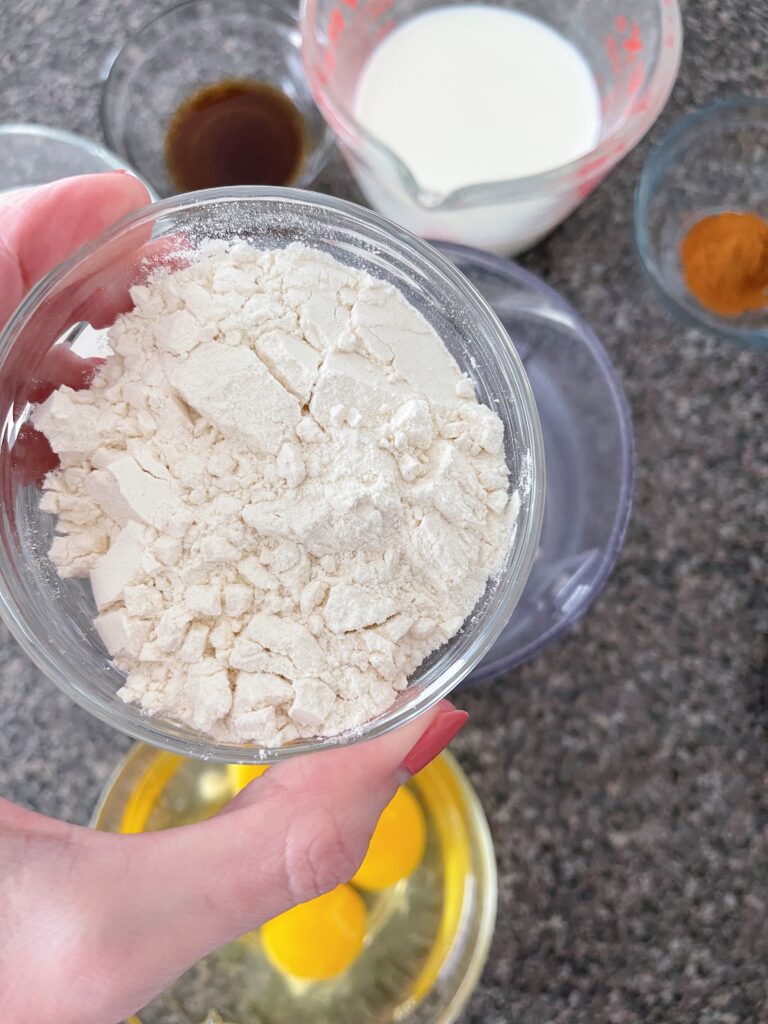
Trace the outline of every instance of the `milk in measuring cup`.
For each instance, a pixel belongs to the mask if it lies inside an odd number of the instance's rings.
[[[534,243],[577,203],[575,194],[562,188],[517,199],[510,188],[505,195],[469,205],[441,199],[466,186],[520,178],[560,167],[590,152],[599,140],[601,124],[600,97],[591,69],[575,47],[545,23],[521,13],[481,3],[434,8],[400,24],[375,48],[364,67],[357,86],[354,110],[357,121],[402,160],[413,176],[423,197],[418,204],[408,188],[397,183],[385,160],[356,169],[370,201],[386,215],[427,236],[462,241],[499,252],[518,251]]]

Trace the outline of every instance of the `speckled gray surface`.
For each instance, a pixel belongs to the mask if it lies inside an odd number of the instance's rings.
[[[458,699],[473,718],[456,748],[483,801],[493,829],[500,869],[500,917],[488,967],[464,1017],[465,1024],[758,1024],[768,1021],[768,604],[765,597],[768,500],[768,353],[742,351],[681,329],[661,312],[637,271],[630,230],[632,187],[649,144],[679,113],[730,91],[759,93],[768,83],[768,17],[763,3],[746,0],[699,0],[687,3],[685,63],[672,100],[653,133],[560,230],[521,261],[562,291],[596,328],[617,366],[632,406],[639,451],[635,513],[620,563],[602,598],[576,630],[534,663]],[[31,120],[98,135],[99,68],[113,43],[163,5],[162,0],[3,0],[0,18],[0,120]],[[109,772],[130,741],[89,718],[41,677],[3,630],[0,648],[0,793],[41,811],[84,823]],[[318,181],[319,189],[357,198],[338,158]]]

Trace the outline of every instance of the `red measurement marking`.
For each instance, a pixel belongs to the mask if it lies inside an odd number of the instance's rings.
[[[674,33],[670,32],[665,36],[664,40],[664,44],[665,48],[670,49],[674,47],[676,38]]]
[[[623,41],[624,48],[632,55],[636,54],[644,48],[641,36],[639,25],[634,23],[629,37]]]
[[[621,34],[625,33],[627,29],[628,25],[628,20],[626,15],[618,15],[615,21],[616,31]]]
[[[379,42],[385,37],[394,29],[396,24],[393,18],[382,24],[376,34],[376,41]]]
[[[337,42],[345,27],[345,20],[342,12],[339,7],[334,7],[331,12],[328,25],[328,35],[332,45]]]
[[[394,6],[394,0],[372,0],[366,9],[366,14],[369,18],[376,19],[387,13]]]
[[[605,44],[608,56],[615,75],[619,75],[622,69],[622,65],[617,46],[616,40],[613,35],[608,34],[605,40]]]
[[[640,91],[644,82],[645,72],[645,63],[640,59],[634,66],[627,83],[627,93],[630,98],[635,97]]]
[[[357,6],[357,0],[343,0],[346,6],[350,8],[351,10],[355,10]]]
[[[577,192],[582,201],[598,185],[607,172],[609,163],[608,156],[602,156],[586,163],[579,172],[579,178],[582,179],[577,187]]]
[[[336,59],[334,54],[330,49],[326,49],[323,61],[323,67],[326,75],[332,74],[336,66]]]
[[[585,178],[590,178],[596,173],[605,167],[608,161],[608,157],[604,155],[592,160],[583,165],[579,174],[580,177]]]
[[[617,97],[617,88],[614,86],[603,95],[601,102],[601,107],[603,114],[606,114],[614,108]]]

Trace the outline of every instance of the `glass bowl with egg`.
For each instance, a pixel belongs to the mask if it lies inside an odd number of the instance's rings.
[[[2,493],[0,599],[2,613],[19,643],[45,675],[91,713],[127,734],[173,752],[222,762],[265,763],[332,745],[374,737],[413,719],[451,691],[482,660],[512,614],[528,577],[538,546],[544,499],[543,445],[535,403],[523,366],[505,330],[482,296],[444,256],[422,241],[375,214],[333,197],[260,186],[198,192],[157,203],[127,217],[46,277],[28,295],[0,336],[0,366],[4,425],[0,463]],[[39,404],[71,378],[82,357],[100,351],[101,333],[132,305],[127,288],[146,282],[156,267],[195,259],[212,240],[218,244],[245,240],[257,250],[281,250],[296,241],[334,257],[340,263],[394,286],[435,332],[473,386],[478,402],[496,412],[503,426],[503,458],[509,473],[509,493],[519,505],[505,522],[502,562],[462,626],[408,675],[407,685],[385,711],[339,736],[308,735],[279,746],[212,738],[210,731],[183,725],[166,714],[149,714],[117,696],[127,676],[110,657],[94,625],[97,609],[88,579],[61,578],[48,555],[55,534],[56,517],[41,507],[40,477],[56,465],[50,449],[29,421]]]
[[[219,949],[197,963],[125,1024],[255,1024],[266,1019],[276,1024],[313,1024],[320,1019],[342,1024],[405,1022],[412,1024],[450,1024],[460,1016],[483,970],[493,932],[497,901],[496,866],[490,830],[474,788],[453,757],[445,752],[402,787],[382,816],[363,864],[351,881]],[[210,764],[136,744],[109,779],[90,822],[93,828],[116,833],[152,832],[198,822],[216,814],[240,789],[265,770],[264,766]]]

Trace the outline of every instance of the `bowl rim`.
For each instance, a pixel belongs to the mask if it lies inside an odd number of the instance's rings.
[[[157,720],[126,705],[117,713],[101,695],[78,685],[78,681],[59,667],[59,661],[28,626],[29,615],[17,603],[5,558],[0,558],[0,613],[23,650],[51,681],[97,718],[137,739],[188,756],[230,763],[274,763],[294,756],[336,746],[346,746],[377,737],[410,722],[436,704],[467,677],[489,650],[506,624],[528,578],[537,550],[543,517],[545,470],[543,443],[536,404],[523,364],[499,319],[480,293],[443,254],[420,238],[373,212],[346,200],[301,189],[266,186],[239,186],[206,190],[170,197],[125,215],[99,237],[81,248],[36,283],[0,333],[0,369],[19,331],[53,289],[84,261],[123,234],[166,215],[217,203],[250,201],[286,203],[323,210],[394,245],[441,276],[461,297],[464,308],[485,321],[489,334],[497,344],[491,350],[517,389],[515,409],[527,454],[528,488],[525,514],[513,532],[514,546],[496,587],[493,607],[460,661],[447,664],[410,703],[391,707],[376,720],[346,734],[274,748],[236,745],[200,736],[179,738]],[[498,396],[502,402],[510,398],[507,394]],[[3,516],[0,529],[8,529]]]
[[[136,45],[141,46],[144,33],[156,24],[176,16],[183,11],[198,8],[213,0],[178,0],[180,1],[150,17],[124,38],[123,42],[110,51],[101,69],[101,84],[98,107],[98,118],[102,134],[108,145],[117,153],[121,153],[107,109],[108,104],[115,85],[115,78],[129,48]],[[301,59],[301,38],[298,17],[277,0],[227,0],[216,13],[222,19],[237,13],[252,13],[254,17],[260,16],[292,30],[292,40],[297,54]],[[311,173],[307,175],[303,169],[296,181],[289,187],[300,188],[312,183],[323,170],[331,154],[334,144],[334,136],[325,118],[321,116],[322,134],[320,141],[305,154],[304,164],[308,163],[307,157],[315,157]],[[156,202],[160,197],[153,188],[150,193]],[[307,81],[310,98],[314,103],[314,97]],[[306,70],[302,62],[302,69],[306,79]],[[253,77],[258,78],[255,70]]]
[[[726,122],[734,115],[756,111],[768,118],[768,97],[752,97],[741,94],[734,94],[716,100],[677,119],[667,131],[653,146],[647,156],[636,185],[634,199],[634,229],[635,249],[646,278],[664,307],[681,323],[722,339],[759,347],[768,345],[768,328],[741,327],[700,307],[692,300],[690,306],[682,303],[668,287],[655,254],[648,227],[648,210],[667,167],[680,147],[714,124]]]
[[[609,536],[604,546],[593,585],[574,610],[511,656],[482,661],[462,685],[471,686],[507,672],[532,659],[572,629],[587,612],[603,591],[621,553],[632,514],[636,465],[636,448],[630,404],[610,356],[592,327],[562,295],[540,277],[511,260],[467,246],[439,241],[436,246],[447,255],[454,254],[501,277],[526,284],[550,300],[553,306],[562,310],[576,326],[589,352],[607,384],[618,423],[624,470],[618,495],[616,513]]]
[[[153,203],[159,199],[157,192],[141,174],[119,154],[95,140],[69,130],[28,122],[1,122],[0,127],[0,136],[33,136],[67,144],[73,148],[87,153],[102,161],[110,169],[127,171],[139,180],[146,188]],[[40,186],[34,185],[28,187],[43,187],[42,182]],[[27,187],[21,184],[20,188]],[[91,173],[101,173],[96,171]]]
[[[662,24],[666,18],[670,22],[662,27],[659,57],[647,86],[652,100],[634,117],[626,118],[617,128],[581,157],[548,170],[516,178],[469,184],[438,196],[420,186],[409,166],[387,145],[361,125],[351,112],[344,110],[325,88],[320,60],[315,57],[316,44],[307,27],[319,0],[300,0],[301,47],[306,77],[318,108],[342,143],[354,152],[359,138],[381,158],[394,167],[401,184],[425,209],[436,211],[485,205],[492,203],[536,197],[567,176],[581,177],[585,185],[599,180],[637,145],[655,122],[666,104],[676,81],[681,61],[683,40],[683,22],[678,0],[655,0]],[[357,0],[345,0],[353,8]]]

